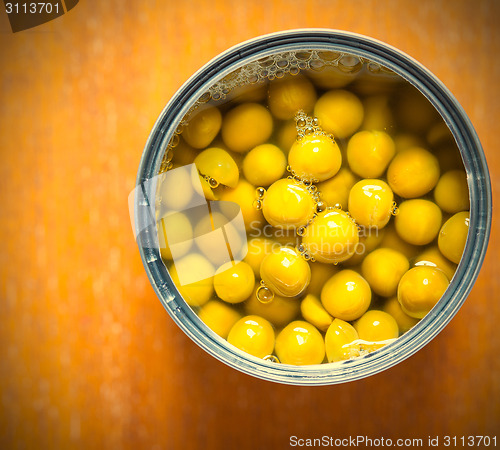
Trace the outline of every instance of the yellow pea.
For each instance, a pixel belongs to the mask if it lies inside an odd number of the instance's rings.
[[[376,179],[363,179],[355,184],[350,191],[348,203],[349,211],[353,218],[358,224],[368,228],[382,228],[388,223],[394,208],[393,202],[394,198],[392,190],[384,181]]]
[[[439,180],[434,190],[434,198],[439,207],[444,211],[452,214],[469,209],[469,194],[466,173],[462,170],[452,170],[443,174]]]
[[[192,253],[185,256],[170,267],[169,271],[171,276],[181,295],[188,305],[193,306],[201,306],[208,302],[214,292],[213,281],[213,277],[214,269],[212,264],[203,256],[195,253]],[[181,281],[186,277],[189,279],[198,279],[198,281],[181,285]]]
[[[395,339],[399,336],[399,329],[396,320],[389,314],[383,311],[377,310],[369,310],[355,322],[354,326],[360,339],[367,342],[362,344],[362,347],[369,351],[373,351],[386,345]]]
[[[325,93],[318,100],[314,108],[314,115],[320,120],[320,125],[325,132],[332,133],[337,138],[345,138],[350,136],[360,127],[363,120],[363,106],[359,98],[350,92],[343,90],[333,90]]]
[[[441,211],[437,205],[429,200],[417,199],[403,201],[399,206],[399,212],[395,219],[395,227],[399,236],[407,242],[414,245],[424,245],[428,244],[434,240],[438,234],[441,226],[442,216]]]
[[[311,194],[303,184],[295,180],[281,179],[272,184],[267,190],[263,200],[263,213],[265,218],[269,224],[275,227],[290,228],[297,228],[306,225],[308,221],[312,218],[315,212],[315,202]]]
[[[239,178],[239,171],[235,161],[228,152],[220,148],[213,147],[203,151],[195,158],[194,162],[199,172],[203,175],[214,179],[219,183],[230,187],[234,187],[237,185]]]
[[[245,157],[243,164],[243,171],[246,179],[255,186],[269,186],[283,176],[286,168],[286,158],[283,152],[276,146],[272,144],[261,144],[250,151]]]
[[[409,269],[409,261],[403,254],[395,250],[387,248],[379,248],[368,254],[362,263],[362,274],[373,290],[377,294],[386,297],[392,296],[396,294],[398,285],[401,278]]]
[[[325,346],[322,335],[314,326],[307,322],[303,321],[294,321],[285,327],[279,334],[276,339],[276,353],[282,364],[301,365],[321,364],[325,356]]]
[[[455,264],[459,264],[465,246],[469,229],[469,211],[462,211],[454,215],[444,223],[439,233],[438,242],[439,249],[444,256]]]
[[[268,355],[271,355],[274,349],[275,341],[275,335],[272,325],[266,320],[258,316],[250,315],[242,318],[232,327],[227,338],[228,342],[241,350],[259,358],[263,358]]]
[[[210,329],[223,338],[226,339],[231,329],[234,325],[242,316],[233,308],[222,302],[215,300],[210,300],[200,308],[198,314],[200,318]]]
[[[419,266],[411,269],[403,275],[398,286],[398,290],[397,294],[398,300],[404,312],[412,317],[419,319],[423,318],[436,304],[447,289],[449,282],[445,274],[440,270],[436,268],[425,266]]]
[[[321,212],[317,216],[306,228],[302,239],[302,243],[307,253],[317,261],[323,263],[335,263],[342,262],[350,258],[354,253],[359,242],[358,231],[356,224],[353,219],[341,210],[335,209]]]
[[[327,358],[329,362],[341,361],[353,358],[360,355],[360,347],[358,341],[359,338],[357,332],[354,327],[347,322],[337,318],[333,320],[333,321],[327,331],[325,337],[325,343]]]
[[[301,179],[318,182],[326,180],[330,178],[336,174],[340,168],[342,161],[342,156],[337,143],[325,135],[307,135],[302,138],[294,142],[288,154],[288,162],[293,172]]]
[[[214,277],[214,287],[218,297],[226,302],[234,304],[242,302],[250,297],[254,289],[255,281],[255,276],[251,266],[247,263],[242,261],[237,263],[231,262],[226,263],[218,269]]]
[[[365,131],[358,132],[351,137],[347,147],[347,157],[349,166],[354,173],[364,178],[376,178],[381,176],[385,171],[389,163],[395,155],[395,145],[391,137],[386,133],[382,131]]]
[[[326,310],[334,317],[347,321],[355,320],[362,316],[367,310],[371,302],[371,290],[367,281],[359,274],[352,270],[347,269],[341,271],[336,274],[325,284],[321,293],[321,301]]]
[[[222,137],[225,144],[232,150],[236,152],[245,152],[267,141],[271,135],[273,130],[273,120],[269,111],[263,106],[257,103],[245,103],[235,107],[226,114],[222,123]]]
[[[436,185],[438,181],[440,173],[439,163],[436,157],[425,149],[417,147],[399,151],[390,164],[387,171],[387,177],[388,183],[393,191],[398,195],[404,198],[414,198],[422,196],[431,191]]]
[[[311,274],[309,265],[294,249],[286,247],[280,247],[264,258],[261,264],[260,273],[262,279],[269,288],[276,294],[287,297],[294,297],[302,293],[307,287],[311,278]]]
[[[333,319],[332,317],[325,309],[318,298],[314,294],[309,294],[301,301],[300,306],[301,312],[304,319],[322,331],[326,331],[330,325]]]
[[[183,130],[182,135],[186,142],[191,146],[198,149],[202,149],[208,147],[219,132],[222,121],[222,116],[218,108],[211,106],[196,113],[189,121],[187,127]]]
[[[308,113],[312,110],[316,100],[316,93],[313,85],[306,77],[300,75],[296,76],[289,76],[272,82],[269,87],[268,102],[269,108],[272,114],[278,119],[285,120],[293,118],[297,111],[301,109]]]
[[[190,221],[186,215],[182,213],[175,213],[162,218],[157,224],[159,241],[160,253],[163,260],[172,260],[173,258],[171,246],[175,246],[175,254],[176,258],[184,256],[191,249],[193,236],[193,229]]]

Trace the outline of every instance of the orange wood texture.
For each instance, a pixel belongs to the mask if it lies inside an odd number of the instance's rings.
[[[424,64],[448,86],[468,114],[481,139],[491,171],[494,199],[500,194],[500,153],[498,147],[500,55],[500,3],[495,0],[458,1],[292,0],[233,2],[226,0],[107,1],[83,0],[72,10],[56,20],[24,32],[12,34],[5,11],[0,14],[0,190],[2,248],[0,254],[0,449],[227,449],[288,448],[291,434],[302,438],[364,436],[384,438],[499,434],[500,412],[500,312],[498,208],[494,212],[493,231],[485,264],[468,300],[447,328],[420,352],[394,368],[370,378],[344,385],[310,388],[279,385],[252,378],[223,365],[197,347],[175,325],[156,298],[145,273],[131,231],[126,197],[134,185],[141,152],[154,122],[171,95],[200,66],[230,46],[264,33],[302,27],[336,28],[366,34],[400,48]]]

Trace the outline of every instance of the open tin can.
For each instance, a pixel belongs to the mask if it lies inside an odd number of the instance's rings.
[[[418,62],[395,48],[373,39],[347,32],[321,29],[300,29],[262,36],[240,44],[219,55],[203,67],[185,83],[168,103],[155,124],[146,144],[138,172],[136,187],[130,198],[134,215],[133,224],[142,260],[154,290],[167,311],[180,328],[195,342],[211,355],[228,365],[252,376],[280,383],[300,385],[323,385],[341,383],[366,377],[382,371],[406,359],[425,345],[443,329],[456,313],[467,297],[477,276],[485,255],[490,230],[492,213],[490,180],[487,166],[479,140],[465,112],[445,86]],[[209,101],[216,104],[235,89],[307,70],[325,74],[325,70],[335,70],[339,79],[361,74],[380,74],[381,85],[393,76],[401,79],[418,90],[441,118],[458,149],[466,172],[470,207],[469,229],[463,254],[448,287],[437,304],[414,326],[392,342],[375,351],[339,362],[308,365],[277,364],[272,358],[261,359],[239,350],[209,328],[182,297],[161,257],[157,226],[158,219],[157,210],[158,175],[171,167],[171,160],[187,117],[200,105]]]

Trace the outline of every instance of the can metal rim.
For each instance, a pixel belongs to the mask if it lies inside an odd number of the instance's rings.
[[[466,168],[471,206],[468,238],[462,258],[450,286],[438,304],[416,326],[392,343],[373,353],[344,362],[309,366],[294,366],[261,360],[238,350],[208,328],[184,301],[172,281],[155,247],[156,229],[142,227],[147,221],[137,198],[135,202],[135,229],[147,229],[136,237],[142,260],[154,290],[167,311],[180,328],[196,343],[215,358],[244,373],[269,381],[297,385],[324,385],[341,383],[366,377],[383,371],[411,356],[434,338],[449,322],[464,302],[476,279],[485,256],[491,227],[492,209],[491,187],[488,168],[478,136],[463,109],[447,88],[429,71],[414,59],[393,47],[375,39],[349,32],[326,29],[297,29],[260,36],[232,47],[210,61],[188,79],[167,104],[154,125],[145,146],[139,167],[136,186],[140,186],[157,175],[166,144],[171,139],[178,123],[195,101],[216,81],[249,62],[276,53],[293,50],[322,49],[348,53],[377,63],[393,71],[412,84],[423,93],[443,118],[454,136]]]

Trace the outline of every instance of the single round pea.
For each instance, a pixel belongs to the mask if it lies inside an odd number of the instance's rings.
[[[467,177],[464,171],[460,170],[452,170],[443,174],[439,180],[434,190],[434,198],[439,207],[444,211],[452,214],[469,209],[469,194],[468,190]]]
[[[363,179],[355,184],[352,188],[349,194],[348,206],[350,214],[358,224],[368,228],[382,228],[388,223],[394,208],[394,198],[392,190],[384,181],[376,179]]]
[[[285,327],[279,334],[276,339],[276,353],[282,364],[301,365],[321,364],[325,356],[325,346],[322,335],[314,326],[307,322],[303,321],[294,321]]]
[[[176,261],[170,268],[169,271],[173,281],[177,287],[181,295],[188,305],[193,306],[201,306],[208,302],[214,292],[213,279],[214,269],[212,265],[206,258],[199,254],[191,253]],[[198,281],[181,285],[181,280],[187,276],[190,279],[197,279]]]
[[[363,106],[358,97],[350,92],[343,90],[333,90],[325,93],[318,100],[314,108],[314,115],[320,120],[320,125],[325,132],[333,134],[337,138],[343,139],[349,137],[360,127],[363,120]]]
[[[397,297],[390,297],[384,304],[383,310],[392,316],[396,321],[398,325],[399,331],[402,334],[406,332],[415,326],[419,321],[419,319],[414,318],[405,313],[402,309]]]
[[[371,290],[367,281],[359,274],[352,270],[347,269],[339,272],[327,281],[322,290],[321,295],[321,301],[326,310],[334,317],[347,321],[356,320],[366,312],[371,302]]]
[[[196,113],[190,120],[182,135],[187,143],[194,148],[201,149],[208,147],[219,132],[222,121],[222,116],[218,108],[211,106]]]
[[[260,273],[262,279],[269,288],[276,294],[286,297],[295,297],[304,291],[308,286],[311,276],[309,264],[293,249],[288,247],[281,247],[264,258],[261,264]]]
[[[273,81],[269,86],[269,94],[268,102],[269,108],[274,117],[283,120],[291,119],[299,110],[303,110],[308,113],[312,110],[316,101],[316,93],[313,84],[305,77],[300,75],[298,76],[288,76],[284,78]]]
[[[163,260],[172,260],[173,258],[171,247],[174,246],[175,257],[179,258],[187,254],[191,248],[193,241],[193,229],[190,221],[186,215],[182,213],[175,213],[162,218],[158,223],[157,222],[160,253]]]
[[[321,200],[325,202],[327,206],[334,207],[335,205],[339,205],[344,208],[347,207],[349,194],[351,189],[357,181],[357,177],[347,168],[341,168],[338,173],[331,178],[316,185],[321,196]]]
[[[268,188],[263,200],[263,206],[262,210],[265,218],[269,224],[275,227],[290,228],[297,228],[306,225],[310,219],[314,216],[315,210],[315,202],[311,194],[303,184],[295,180],[285,179],[280,179],[274,183]]]
[[[434,306],[439,300],[446,290],[449,284],[447,277],[442,271],[436,268],[425,266],[419,266],[411,269],[403,275],[398,286],[398,290],[397,294],[398,300],[404,312],[412,317],[419,319],[423,318]]]
[[[215,300],[211,300],[202,306],[198,313],[200,318],[210,329],[223,338],[226,339],[231,329],[234,325],[242,316],[233,308],[222,302]]]
[[[262,105],[255,103],[244,103],[230,110],[225,116],[222,123],[222,137],[224,142],[230,150],[237,152],[245,152],[257,146],[266,142],[272,134],[273,126],[273,120],[269,111]]]
[[[454,215],[444,223],[439,233],[438,242],[439,249],[444,256],[455,264],[459,264],[466,243],[469,227],[469,211],[462,211]]]
[[[434,240],[438,234],[441,226],[442,216],[441,211],[437,205],[429,200],[417,199],[403,201],[399,206],[399,211],[395,219],[395,227],[399,236],[407,242],[414,245],[424,245],[428,244]]]
[[[189,208],[194,192],[192,180],[193,173],[192,173],[184,168],[180,167],[162,174],[159,179],[161,180],[158,191],[158,195],[160,199],[159,215],[163,216],[176,211],[182,211]],[[197,171],[193,171],[195,176]]]
[[[377,294],[386,297],[392,296],[396,294],[398,285],[401,278],[409,269],[409,262],[405,255],[395,250],[388,248],[380,248],[373,251],[367,255],[362,263],[362,274],[373,290]]]
[[[336,318],[332,322],[325,335],[325,343],[327,358],[329,362],[342,361],[359,356],[360,352],[360,346],[358,342],[359,337],[354,327],[350,324],[340,319]]]
[[[234,324],[229,333],[227,340],[228,342],[241,350],[259,358],[262,358],[273,353],[275,342],[275,335],[272,325],[266,320],[258,316],[250,315],[242,318]]]
[[[250,151],[245,157],[243,161],[243,170],[245,177],[248,181],[256,186],[269,186],[283,176],[286,168],[286,158],[283,152],[276,146],[272,144],[261,144]]]
[[[389,314],[383,311],[377,310],[369,310],[355,322],[354,326],[361,340],[377,343],[381,341],[393,340],[399,336],[399,329],[396,320]],[[371,350],[375,348],[372,347]]]
[[[347,157],[349,166],[354,173],[364,178],[376,178],[381,176],[385,171],[389,163],[395,155],[395,145],[392,139],[387,133],[380,131],[359,131],[350,138],[347,148]]]
[[[285,326],[295,319],[296,319],[299,314],[300,308],[300,301],[296,298],[285,297],[278,295],[275,293],[271,301],[264,303],[260,302],[257,297],[256,292],[260,285],[261,284],[256,284],[256,288],[250,298],[243,303],[243,305],[247,314],[257,315],[267,320],[276,327],[280,328]]]
[[[387,180],[394,193],[404,198],[414,198],[422,196],[431,191],[435,186],[439,179],[440,170],[437,158],[425,149],[417,147],[399,151],[390,164],[387,171]]]
[[[236,163],[230,154],[221,148],[213,147],[203,151],[195,158],[194,163],[201,174],[214,179],[219,183],[233,188],[237,185],[239,178],[239,171]]]
[[[453,277],[457,267],[457,265],[451,262],[446,258],[443,255],[437,246],[433,246],[425,250],[416,257],[413,262],[413,266],[427,266],[436,267],[444,272],[448,279],[451,280]]]
[[[229,262],[222,265],[217,271],[214,277],[214,288],[219,298],[229,303],[233,304],[242,302],[248,298],[249,298],[253,291],[255,283],[255,278],[254,273],[251,267],[248,263],[242,261],[235,264],[234,262]]]
[[[333,319],[332,317],[325,309],[318,298],[312,294],[307,294],[301,302],[300,307],[301,312],[304,319],[322,331],[326,331],[330,325]]]
[[[306,228],[302,239],[302,243],[307,253],[317,261],[323,263],[335,263],[342,262],[350,258],[354,253],[359,242],[358,231],[356,224],[353,219],[342,210],[335,209],[333,210],[326,210],[318,214],[316,218]]]
[[[264,220],[262,211],[255,208],[254,203],[256,199],[256,187],[243,179],[240,180],[234,189],[224,189],[220,195],[220,200],[227,202],[232,202],[236,203],[240,206],[242,215],[244,220],[245,227],[248,232],[260,229],[264,224]],[[221,205],[221,208],[224,209],[225,205]],[[232,216],[232,213],[227,215]],[[227,206],[230,208],[233,206]]]
[[[293,172],[301,179],[318,182],[326,180],[330,178],[336,174],[340,168],[342,161],[342,156],[337,143],[325,135],[307,135],[293,143],[288,155],[288,162]]]

